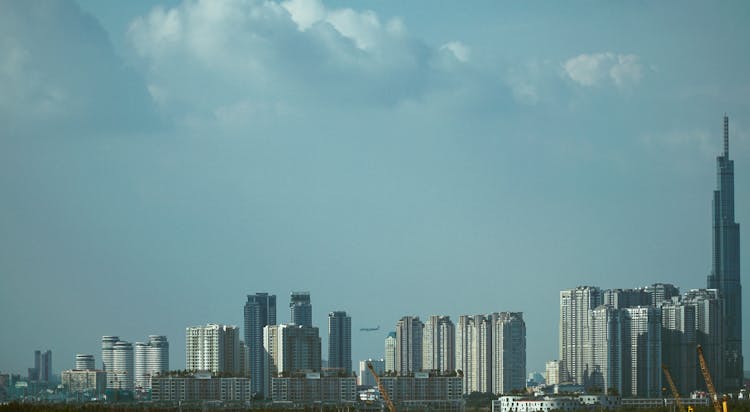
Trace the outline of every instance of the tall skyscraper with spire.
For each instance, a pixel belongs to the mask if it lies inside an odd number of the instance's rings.
[[[713,261],[712,270],[708,278],[707,285],[709,289],[718,289],[723,302],[724,322],[724,381],[727,390],[733,390],[739,388],[742,382],[743,372],[742,339],[742,322],[740,268],[740,237],[739,224],[735,222],[734,203],[734,161],[729,159],[729,120],[725,114],[724,120],[723,154],[717,157],[717,187],[713,195]]]

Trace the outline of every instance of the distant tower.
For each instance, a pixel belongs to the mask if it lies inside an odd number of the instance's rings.
[[[266,378],[266,374],[264,368],[264,361],[265,357],[264,348],[264,335],[263,330],[266,325],[276,325],[276,295],[270,295],[267,293],[258,293],[251,295],[247,295],[247,301],[244,307],[244,342],[247,347],[247,354],[250,371],[252,392],[263,396],[263,384]]]
[[[742,385],[743,375],[742,332],[742,312],[740,272],[740,226],[735,222],[734,199],[734,161],[729,159],[729,120],[725,114],[724,121],[723,155],[717,157],[717,188],[713,193],[713,268],[707,280],[708,289],[718,289],[723,303],[723,314],[725,334],[724,345],[724,382],[726,391],[735,391]]]
[[[526,386],[526,326],[521,312],[503,312],[493,318],[493,340],[492,344],[493,378],[493,393],[509,393],[513,390],[523,390]]]
[[[603,303],[603,294],[600,288],[588,286],[580,286],[575,289],[560,291],[560,380],[564,382],[571,382],[582,385],[587,383],[588,366],[587,362],[591,357],[592,352],[591,325],[590,312]]]
[[[241,369],[239,330],[237,326],[214,324],[203,326],[186,327],[186,369],[194,371],[209,371],[217,373],[239,374]]]
[[[396,371],[401,375],[408,375],[408,374],[421,371],[423,367],[423,351],[422,347],[423,341],[423,325],[418,316],[403,316],[396,326],[396,344],[395,365]]]
[[[96,369],[95,364],[95,360],[94,355],[88,354],[76,354],[75,369],[78,370],[92,370]]]
[[[166,336],[156,335],[149,335],[149,343],[136,342],[134,348],[134,354],[135,386],[147,389],[151,389],[151,378],[157,374],[169,371],[169,345]]]
[[[134,378],[135,374],[134,367],[134,360],[133,345],[125,341],[118,341],[114,343],[112,361],[112,370],[110,371],[112,375],[112,386],[107,386],[116,389],[130,390],[134,389]]]
[[[106,385],[109,389],[113,387],[114,373],[113,374],[114,366],[113,362],[114,356],[114,347],[115,343],[119,341],[119,336],[102,336],[102,368],[106,373]]]
[[[291,294],[289,308],[290,306],[290,322],[297,325],[312,327],[312,306],[309,292],[292,292]]]
[[[424,326],[423,339],[423,369],[427,371],[432,370],[436,370],[442,372],[455,371],[455,326],[449,316],[442,316],[434,315],[429,317]]]
[[[328,331],[329,335],[328,344],[328,368],[341,368],[347,373],[351,373],[352,369],[351,342],[351,317],[347,315],[344,311],[329,312],[328,321]]]
[[[397,332],[393,331],[388,333],[384,343],[384,365],[385,371],[390,372],[395,372],[396,368],[395,364],[396,354],[396,333]]]
[[[463,371],[463,393],[480,392],[492,392],[492,316],[478,315],[463,315],[458,318],[455,341],[456,369]]]

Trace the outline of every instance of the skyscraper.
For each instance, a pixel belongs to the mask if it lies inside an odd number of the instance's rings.
[[[247,295],[247,301],[244,307],[244,341],[247,346],[247,355],[249,359],[249,364],[252,389],[253,393],[263,394],[263,383],[265,378],[264,365],[263,328],[268,325],[276,325],[276,296],[265,293],[257,293],[253,295]]]
[[[723,301],[724,337],[724,383],[729,391],[741,387],[743,375],[741,291],[740,272],[740,237],[739,224],[735,222],[734,203],[734,161],[729,159],[729,118],[725,115],[723,120],[724,124],[723,154],[717,157],[717,188],[713,193],[713,261],[712,270],[707,280],[707,288],[718,290]]]
[[[114,344],[119,341],[119,336],[102,336],[102,368],[106,373],[106,387],[113,388],[114,376],[115,376],[113,372],[114,368],[113,360],[114,358]]]
[[[523,390],[526,386],[526,328],[522,312],[503,312],[493,317],[492,363],[493,361],[492,375],[493,387],[492,392],[497,394],[501,393],[506,394],[514,390]]]
[[[149,343],[136,342],[134,348],[135,387],[151,389],[151,379],[155,374],[169,371],[169,345],[166,336],[154,335],[149,335]]]
[[[108,384],[108,388],[130,390],[134,389],[134,366],[133,345],[129,342],[119,340],[113,344],[112,355],[112,368],[108,373],[108,377],[112,378],[111,385]]]
[[[41,353],[39,372],[39,382],[49,382],[52,375],[52,354],[51,349]]]
[[[205,326],[186,327],[186,369],[194,371],[210,371],[215,373],[222,372],[232,374],[240,374],[241,368],[239,330],[236,326],[209,324]]]
[[[477,315],[471,316],[463,315],[458,318],[455,341],[456,347],[456,369],[463,371],[463,393],[476,392],[492,392],[492,323],[491,316]]]
[[[623,391],[620,393],[624,396],[645,397],[658,397],[661,393],[662,384],[661,332],[661,313],[659,309],[651,306],[642,306],[622,309],[623,325],[622,339],[623,367]]]
[[[395,372],[396,368],[395,366],[396,352],[396,331],[391,331],[393,332],[389,332],[384,342],[384,363],[385,371],[390,372]]]
[[[590,372],[588,362],[591,357],[591,340],[590,312],[603,303],[603,293],[598,287],[580,286],[575,289],[560,291],[560,381],[565,382],[572,382],[578,384],[587,384],[586,380]]]
[[[297,325],[312,327],[312,306],[309,292],[291,292],[290,301],[290,322]]]
[[[421,371],[423,367],[423,361],[422,357],[423,353],[422,347],[423,339],[423,325],[418,316],[404,316],[397,322],[396,331],[395,370],[402,375]]]
[[[292,324],[282,324],[280,325],[269,325],[264,328],[264,349],[265,353],[264,362],[265,377],[262,383],[264,387],[263,391],[268,397],[270,390],[271,378],[276,377],[278,373],[301,371],[313,372],[321,370],[321,341],[318,328]]]
[[[328,344],[328,368],[341,368],[347,373],[351,373],[352,369],[351,344],[351,317],[347,315],[344,311],[329,312],[328,321],[328,331],[329,335]]]
[[[434,315],[429,317],[424,326],[423,339],[423,369],[427,371],[430,370],[435,370],[443,372],[455,370],[455,327],[449,316],[440,316]]]
[[[696,306],[689,303],[681,302],[676,297],[673,301],[661,303],[662,319],[662,363],[667,366],[680,393],[687,394],[696,389],[696,372],[697,368],[696,345]]]
[[[95,360],[94,355],[88,354],[77,354],[75,364],[75,370],[92,370],[96,369],[95,364]]]

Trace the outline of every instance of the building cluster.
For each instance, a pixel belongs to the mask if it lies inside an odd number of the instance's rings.
[[[521,390],[525,388],[526,378],[526,326],[521,312],[498,312],[486,315],[460,316],[456,326],[448,316],[430,316],[424,324],[417,316],[405,316],[398,321],[395,331],[390,333],[385,340],[384,370],[386,374],[407,375],[420,371],[432,371],[440,373],[457,372],[462,378],[462,393],[478,392],[509,393],[513,390]]]
[[[548,383],[568,382],[634,397],[658,397],[662,390],[662,364],[671,372],[679,392],[684,394],[706,388],[698,363],[697,346],[701,346],[715,386],[719,392],[738,391],[743,384],[743,375],[739,233],[739,225],[734,218],[734,180],[733,161],[729,159],[728,117],[724,116],[724,151],[717,159],[717,188],[713,194],[713,249],[712,270],[707,279],[707,288],[690,290],[682,295],[672,284],[656,284],[644,288],[603,290],[592,286],[583,286],[560,292],[560,362],[548,362]]]

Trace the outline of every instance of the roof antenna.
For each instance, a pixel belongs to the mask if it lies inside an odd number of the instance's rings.
[[[728,117],[725,112],[723,120],[724,120],[724,135],[723,139],[724,145],[724,157],[728,159],[729,141],[729,134]]]

